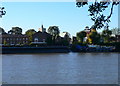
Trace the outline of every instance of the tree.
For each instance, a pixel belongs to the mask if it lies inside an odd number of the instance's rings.
[[[96,44],[98,44],[100,41],[100,34],[96,33],[98,32],[94,30],[93,31],[92,30],[88,36],[89,43]]]
[[[67,32],[62,32],[66,34],[64,35],[62,43],[64,45],[69,45],[70,43],[70,34]]]
[[[48,45],[52,45],[53,44],[52,37],[53,36],[48,36],[46,40],[47,44]]]
[[[113,28],[112,30],[111,28],[112,34],[116,35],[120,35],[120,28]]]
[[[103,38],[105,43],[106,43],[110,42],[110,38],[112,34],[112,31],[108,29],[104,30],[102,32],[102,38]]]
[[[6,33],[4,29],[0,27],[0,34],[6,34]]]
[[[5,39],[3,42],[4,45],[7,45],[7,43]]]
[[[26,31],[25,34],[29,36],[29,41],[32,42],[32,38],[33,40],[32,35],[36,33],[37,32],[33,29],[30,29]]]
[[[22,28],[18,27],[12,27],[12,30],[8,31],[9,34],[15,34],[13,35],[17,34],[16,35],[22,34]]]
[[[77,38],[78,42],[83,43],[84,36],[85,38],[86,36],[86,32],[84,31],[79,32],[77,34]]]
[[[4,11],[5,8],[4,7],[0,7],[0,18],[2,18],[2,16],[6,14],[6,11]]]
[[[66,32],[62,32],[65,33],[64,38],[64,39],[69,40],[70,36],[70,33]]]
[[[108,23],[109,24],[111,16],[112,16],[113,12],[113,10],[114,6],[119,4],[119,0],[118,1],[116,0],[117,1],[113,0],[113,2],[110,2],[110,0],[103,0],[105,1],[101,0],[100,1],[99,3],[98,0],[94,0],[96,1],[92,3],[93,4],[88,3],[88,0],[84,0],[84,2],[80,2],[80,0],[76,0],[76,4],[78,8],[79,6],[79,8],[84,6],[85,5],[89,5],[88,12],[89,10],[89,16],[91,16],[91,19],[94,23],[92,28],[97,29],[101,29],[103,27],[108,28],[109,27]],[[107,16],[102,13],[109,7],[111,8],[110,12]]]
[[[48,28],[48,32],[51,36],[52,34],[52,40],[54,44],[55,42],[55,41],[59,36],[60,31],[58,27],[59,26],[51,26]]]

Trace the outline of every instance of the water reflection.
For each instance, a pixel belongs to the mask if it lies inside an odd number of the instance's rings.
[[[118,74],[118,54],[116,53],[67,53],[69,54],[61,53],[52,54],[54,53],[50,54],[23,54],[3,55],[3,81],[7,82],[9,84],[117,84]]]

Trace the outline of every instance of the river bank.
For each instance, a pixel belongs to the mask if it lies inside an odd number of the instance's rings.
[[[2,47],[2,52],[1,50],[2,54],[18,54],[21,53],[19,54],[33,53],[31,54],[38,53],[62,53],[77,52],[82,52],[86,53],[89,52],[87,53],[92,52],[100,53],[103,52],[120,52],[118,51],[117,51],[115,47],[104,47],[106,46],[102,47],[104,46],[98,47],[93,46],[95,47],[78,46],[79,45],[75,46],[48,46],[34,47]]]
[[[69,47],[63,46],[47,46],[45,47],[2,47],[2,54],[14,54],[23,53],[21,54],[28,53],[69,53],[70,51]]]

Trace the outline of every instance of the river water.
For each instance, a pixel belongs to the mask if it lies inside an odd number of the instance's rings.
[[[48,53],[44,54],[6,54],[2,55],[2,78],[4,83],[11,84],[118,84],[118,53],[61,53],[51,54]]]

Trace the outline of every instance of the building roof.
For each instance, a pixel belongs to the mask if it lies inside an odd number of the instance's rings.
[[[27,35],[23,34],[18,34],[20,35],[14,34],[15,35],[11,34],[2,34],[4,35],[0,35],[0,37],[29,37]]]
[[[45,32],[37,31],[39,32],[37,32],[34,34],[33,35],[39,34],[44,35],[51,35],[49,33]]]

